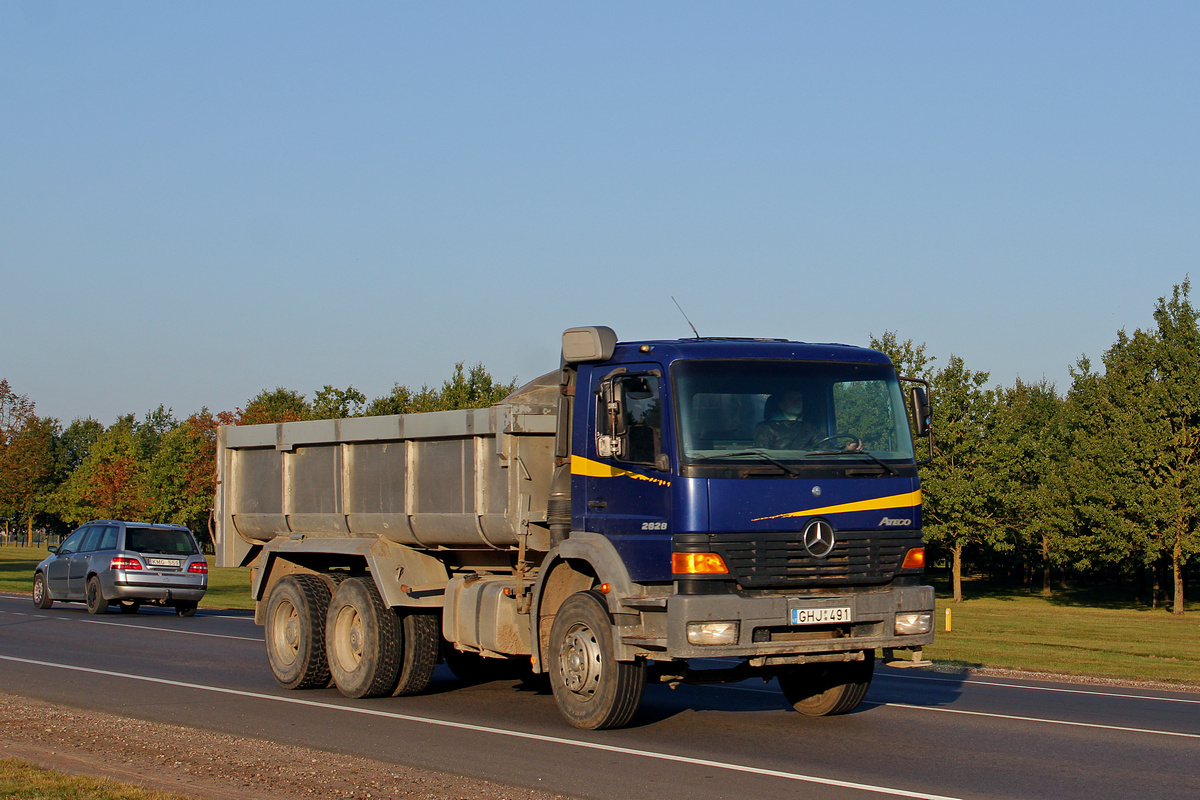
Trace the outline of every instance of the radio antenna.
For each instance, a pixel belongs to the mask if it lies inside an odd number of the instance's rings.
[[[698,333],[695,327],[691,322],[684,311],[681,306],[675,298],[671,296],[672,301],[674,302],[681,313],[684,317],[688,324],[691,328],[697,339],[701,338]]]

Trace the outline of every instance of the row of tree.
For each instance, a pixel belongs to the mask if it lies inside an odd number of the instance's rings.
[[[513,392],[517,382],[498,383],[481,364],[466,370],[461,361],[441,387],[422,386],[418,391],[397,383],[389,393],[370,402],[355,388],[338,389],[328,385],[315,393],[312,401],[291,389],[264,390],[236,411],[214,413],[206,409],[181,420],[161,406],[140,420],[130,413],[106,428],[94,419],[78,419],[63,427],[57,419],[37,416],[34,401],[12,389],[7,380],[0,380],[0,511],[4,541],[33,540],[35,530],[61,534],[90,519],[139,519],[188,525],[202,539],[207,538],[209,511],[213,503],[217,426],[487,407]]]
[[[1149,586],[1155,605],[1170,583],[1174,614],[1183,614],[1187,564],[1200,550],[1200,329],[1187,280],[1155,304],[1153,329],[1119,333],[1097,370],[1085,356],[1071,369],[1072,385],[1061,395],[1052,384],[1017,381],[1010,387],[989,387],[989,373],[971,370],[955,355],[937,370],[925,347],[888,332],[871,343],[891,356],[901,374],[928,379],[933,389],[936,453],[933,462],[922,470],[925,531],[932,559],[946,558],[952,568],[954,600],[962,600],[962,575],[969,566],[1052,593],[1052,573],[1116,577]],[[510,394],[516,383],[498,384],[481,364],[465,371],[461,362],[441,387],[413,390],[397,383],[390,393],[369,402],[360,391],[324,386],[310,402],[299,392],[281,388],[260,393],[242,409],[214,414],[205,409],[180,421],[162,406],[139,421],[129,414],[107,428],[88,418],[62,427],[57,420],[36,416],[33,403],[0,380],[0,513],[7,539],[10,526],[22,523],[29,537],[36,526],[58,532],[92,518],[138,518],[186,524],[203,536],[212,504],[216,426],[485,407]]]
[[[989,373],[970,370],[957,355],[936,371],[924,348],[889,332],[872,344],[891,355],[901,373],[931,380],[934,405],[935,459],[923,472],[925,534],[933,553],[951,560],[954,598],[961,601],[964,559],[970,558],[975,567],[1034,584],[1040,571],[1042,594],[1053,592],[1052,569],[1064,574],[1117,576],[1140,587],[1149,582],[1151,601],[1157,605],[1164,584],[1171,583],[1172,613],[1183,615],[1187,564],[1200,550],[1200,334],[1197,311],[1190,300],[1187,280],[1155,304],[1152,329],[1117,332],[1117,340],[1104,354],[1100,371],[1084,356],[1071,370],[1072,384],[1062,396],[1047,382],[988,388]]]

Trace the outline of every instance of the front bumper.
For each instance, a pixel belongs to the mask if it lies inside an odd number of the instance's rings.
[[[754,664],[786,663],[791,656],[848,653],[879,648],[917,648],[933,642],[934,589],[928,586],[900,586],[881,591],[827,595],[790,595],[751,597],[737,594],[673,595],[667,600],[667,655],[680,659],[723,657],[750,658]],[[739,623],[737,644],[697,645],[689,642],[687,636],[688,623],[734,621]],[[791,625],[791,609],[851,608],[851,621],[843,624],[817,625]],[[916,612],[930,614],[930,631],[921,634],[898,635],[894,632],[896,614]]]

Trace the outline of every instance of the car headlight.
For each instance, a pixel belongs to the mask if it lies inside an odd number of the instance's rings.
[[[896,635],[912,635],[928,633],[932,630],[932,613],[924,612],[916,612],[912,613],[901,613],[896,615],[894,629]]]

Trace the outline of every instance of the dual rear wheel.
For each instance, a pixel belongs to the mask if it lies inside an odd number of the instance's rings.
[[[385,605],[372,579],[368,577],[349,578],[338,582],[325,576],[303,574],[284,577],[271,589],[266,616],[266,643],[268,659],[277,681],[287,689],[324,688],[332,681],[343,695],[354,698],[413,694],[424,690],[431,682],[441,639],[436,615],[414,608],[399,613]]]

